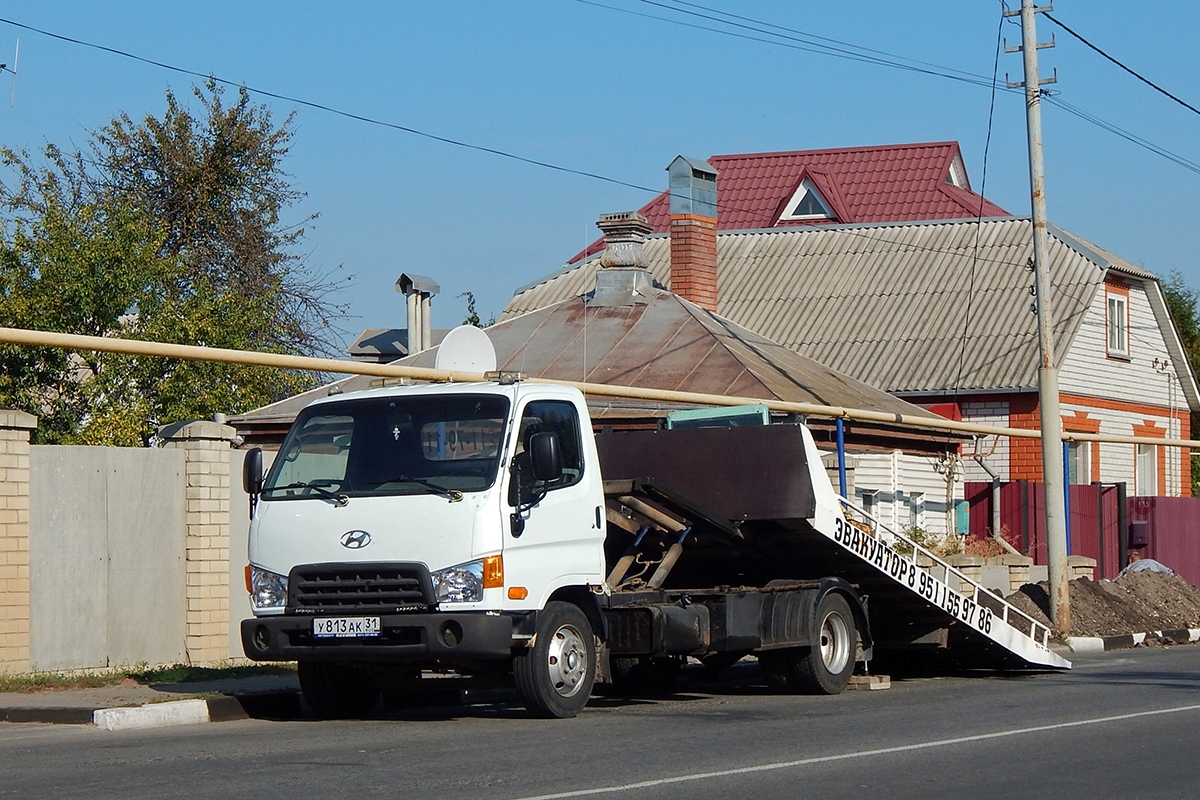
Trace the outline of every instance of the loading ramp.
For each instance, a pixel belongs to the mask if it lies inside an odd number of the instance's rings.
[[[752,428],[617,433],[599,436],[610,523],[633,505],[654,510],[659,522],[649,521],[667,552],[674,543],[673,570],[658,581],[665,588],[729,583],[730,574],[749,586],[781,578],[814,579],[831,576],[844,578],[867,597],[876,651],[941,651],[957,666],[997,669],[1069,669],[1071,663],[1050,649],[1052,631],[917,542],[888,527],[832,490],[809,432],[800,425],[775,425]],[[610,475],[655,475],[654,478],[611,480]],[[623,555],[616,550],[610,552],[610,565]]]

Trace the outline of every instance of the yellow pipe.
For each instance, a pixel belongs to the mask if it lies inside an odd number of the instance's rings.
[[[259,352],[0,327],[0,342],[14,344],[195,360],[343,374],[354,374],[381,377],[402,377],[430,381],[473,382],[485,379],[481,373],[370,363]],[[773,411],[829,418],[837,418],[947,432],[1038,439],[1041,431],[959,422],[934,416],[929,417],[881,412],[871,410],[747,397],[730,396],[537,378],[541,382],[575,387],[589,395],[665,402],[720,406],[763,404]],[[1200,449],[1200,441],[1113,436],[1063,432],[1064,439],[1087,441],[1144,444]]]

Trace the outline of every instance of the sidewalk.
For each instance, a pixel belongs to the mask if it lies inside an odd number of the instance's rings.
[[[184,683],[158,684],[140,684],[131,680],[109,687],[27,693],[0,692],[0,722],[33,722],[71,724],[93,724],[106,729],[114,729],[244,719],[252,716],[270,718],[294,718],[300,716],[299,685],[294,675],[269,675]]]

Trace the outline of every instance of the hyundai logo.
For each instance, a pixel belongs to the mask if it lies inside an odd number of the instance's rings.
[[[370,544],[372,538],[370,533],[362,530],[352,530],[343,534],[340,538],[340,544],[349,549],[360,549]]]

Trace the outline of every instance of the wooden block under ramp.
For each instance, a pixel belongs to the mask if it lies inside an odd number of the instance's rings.
[[[845,690],[872,691],[890,689],[890,676],[882,675],[852,675]]]

